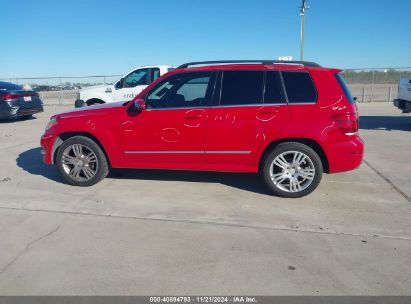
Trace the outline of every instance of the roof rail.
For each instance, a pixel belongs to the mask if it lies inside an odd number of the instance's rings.
[[[249,63],[259,63],[265,65],[281,64],[290,65],[301,65],[311,67],[322,67],[318,64],[313,62],[303,61],[292,61],[272,60],[223,60],[219,61],[210,61],[192,62],[186,63],[179,66],[178,68],[188,68],[189,66],[200,65],[207,65],[222,64]]]

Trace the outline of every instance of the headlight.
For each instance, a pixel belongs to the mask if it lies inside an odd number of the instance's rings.
[[[57,124],[57,118],[51,118],[46,127],[45,131],[47,131]]]

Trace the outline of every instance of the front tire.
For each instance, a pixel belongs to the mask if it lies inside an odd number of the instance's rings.
[[[91,186],[97,183],[107,176],[109,172],[109,168],[107,159],[104,153],[100,147],[95,141],[83,136],[75,136],[66,140],[59,148],[57,153],[56,162],[59,170],[66,182],[72,185],[79,186]]]
[[[24,115],[17,117],[21,120],[28,120],[33,118],[33,115],[31,114],[27,115]]]
[[[323,172],[323,168],[321,160],[317,153],[313,149],[306,145],[295,142],[289,142],[287,143],[282,143],[275,147],[265,158],[262,165],[261,172],[264,182],[273,193],[281,197],[292,198],[296,198],[306,196],[317,188],[321,180]]]

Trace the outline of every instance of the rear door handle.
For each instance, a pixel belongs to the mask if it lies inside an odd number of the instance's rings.
[[[256,118],[261,121],[265,121],[263,122],[269,121],[275,117],[276,117],[279,111],[279,107],[273,106],[263,106],[259,108],[258,107]]]
[[[261,114],[277,114],[279,111],[278,107],[261,107],[258,109],[258,113]]]

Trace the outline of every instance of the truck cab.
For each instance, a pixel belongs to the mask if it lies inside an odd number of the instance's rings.
[[[81,107],[120,101],[123,102],[129,101],[139,94],[142,90],[159,77],[176,68],[168,65],[157,65],[155,66],[145,66],[134,68],[113,84],[108,84],[89,87],[79,90],[75,103],[75,107]]]

